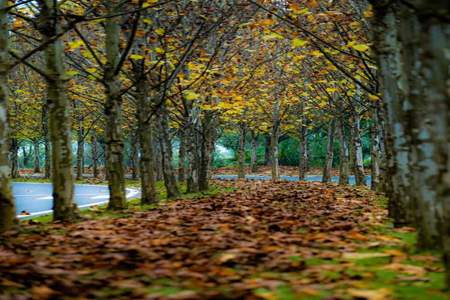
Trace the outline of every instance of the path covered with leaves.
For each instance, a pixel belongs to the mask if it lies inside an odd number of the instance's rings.
[[[129,211],[122,217],[90,220],[71,225],[56,224],[43,226],[39,224],[26,225],[22,234],[10,234],[8,241],[0,242],[0,299],[93,299],[373,299],[446,299],[443,289],[443,273],[437,255],[415,253],[412,247],[414,233],[408,228],[393,230],[386,223],[386,216],[377,196],[368,190],[312,183],[238,182],[237,191],[204,199],[172,201],[149,211]]]

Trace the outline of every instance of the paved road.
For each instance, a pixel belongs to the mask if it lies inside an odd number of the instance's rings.
[[[246,175],[246,179],[249,180],[271,180],[271,176],[265,175]],[[213,175],[213,179],[224,180],[235,180],[237,179],[237,175]],[[320,182],[322,180],[322,176],[320,175],[309,175],[306,177],[306,181],[308,181],[312,182],[316,181]],[[281,180],[292,181],[299,181],[299,177],[297,176],[291,176],[281,175],[280,178]],[[355,177],[350,175],[349,180],[349,184],[354,185],[355,183]],[[332,182],[338,182],[339,178],[338,176],[333,176],[331,179]],[[370,184],[371,180],[371,176],[366,176],[366,184]]]
[[[12,185],[16,203],[16,210],[18,217],[27,217],[20,214],[24,211],[28,213],[30,217],[52,213],[52,185],[49,183],[25,183],[15,182]],[[99,185],[88,185],[80,184],[75,186],[75,201],[80,209],[81,208],[107,203],[109,198],[109,194],[107,186]],[[251,180],[270,180],[272,176],[262,175],[246,175],[246,179]],[[236,180],[238,175],[214,175],[212,179],[225,180]],[[139,191],[134,189],[127,189],[127,199],[139,196]],[[321,181],[322,176],[318,175],[311,175],[306,177],[306,181]],[[286,176],[282,175],[280,179],[288,181],[299,181],[298,176]],[[350,176],[349,181],[350,184],[355,184],[355,180],[354,176]],[[332,182],[338,182],[338,176],[332,176]],[[367,184],[370,184],[371,177],[367,175]]]
[[[32,216],[36,216],[51,213],[52,211],[52,185],[49,183],[28,183],[14,182],[12,185],[13,193],[15,197],[17,215],[20,215],[22,211],[26,211]],[[108,187],[101,185],[88,185],[80,184],[75,186],[75,201],[80,208],[107,203],[109,196]],[[127,198],[137,197],[139,195],[139,191],[134,189],[127,189]]]

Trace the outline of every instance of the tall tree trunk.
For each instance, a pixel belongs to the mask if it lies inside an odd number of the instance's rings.
[[[76,168],[76,179],[78,180],[82,179],[82,178],[84,171],[84,135],[83,118],[81,115],[78,119],[78,123],[77,142],[77,147]]]
[[[209,188],[209,180],[210,170],[214,149],[214,145],[216,137],[216,134],[215,130],[216,126],[216,117],[210,112],[206,112],[202,119],[202,133],[201,140],[200,159],[198,175],[198,183],[199,191],[207,191]]]
[[[160,108],[158,116],[159,118],[159,138],[161,150],[163,170],[164,182],[166,189],[168,197],[177,197],[180,193],[177,185],[174,167],[172,165],[172,144],[170,134],[169,132],[168,115],[167,109],[163,103]]]
[[[10,142],[10,157],[11,173],[11,177],[13,178],[17,178],[19,177],[18,152],[19,148],[18,144],[18,140],[16,138],[12,138]]]
[[[34,157],[33,168],[33,172],[35,173],[39,173],[41,172],[40,165],[40,151],[39,147],[40,145],[38,140],[36,139],[37,140],[33,140],[33,153]]]
[[[159,138],[157,134],[156,133],[152,139],[152,148],[154,149],[155,165],[155,177],[157,181],[162,181],[163,179],[163,170],[162,155],[162,151],[159,142]]]
[[[95,130],[93,130],[91,136],[91,150],[92,162],[92,166],[93,178],[97,178],[99,177],[98,162],[98,156],[99,158],[98,149],[97,134]]]
[[[178,178],[179,182],[184,182],[186,179],[186,138],[184,130],[182,128],[179,134],[179,147],[178,174]]]
[[[345,133],[344,122],[341,120],[339,120],[337,126],[339,136],[340,146],[339,157],[340,161],[339,172],[339,183],[340,185],[344,185],[348,184],[349,176],[349,150],[346,137],[345,138]]]
[[[272,180],[274,181],[278,181],[280,177],[279,164],[279,147],[278,143],[279,137],[279,124],[275,123],[272,128],[270,139],[270,150],[271,170]]]
[[[131,149],[130,154],[131,170],[132,174],[131,175],[133,180],[136,180],[140,175],[140,168],[138,167],[139,163],[139,149],[138,151],[139,144],[139,140],[138,133],[134,131],[131,135],[130,139],[131,143],[130,145]]]
[[[49,112],[49,127],[51,143],[52,157],[53,210],[53,220],[70,221],[75,217],[75,211],[76,207],[73,201],[74,187],[74,182],[72,170],[71,125],[70,106],[70,102],[66,94],[66,77],[64,69],[64,48],[61,38],[47,45],[45,52],[47,83],[47,92]],[[44,36],[44,42],[53,39],[53,37],[61,32],[61,26],[57,20],[59,20],[59,13],[54,0],[40,0],[41,10],[41,23],[43,26],[41,31]]]
[[[333,119],[329,124],[327,134],[327,140],[326,155],[323,172],[322,181],[323,183],[327,183],[330,182],[331,178],[331,172],[333,163],[333,159],[334,153],[333,154],[334,138],[335,126],[335,122]]]
[[[258,134],[254,131],[252,129],[251,134],[251,171],[252,173],[256,173],[258,170],[257,154],[258,144]]]
[[[402,226],[411,224],[414,218],[411,209],[411,200],[408,193],[410,186],[409,176],[410,172],[408,161],[410,143],[405,134],[405,115],[404,106],[406,95],[406,79],[401,69],[400,54],[400,45],[398,40],[397,21],[394,11],[394,5],[384,3],[375,1],[372,1],[375,13],[374,23],[373,25],[374,49],[377,55],[377,60],[380,71],[379,75],[382,83],[382,92],[385,105],[386,120],[386,156],[387,160],[386,179],[389,180],[385,186],[389,202],[389,215],[393,218],[395,226]]]
[[[147,78],[144,74],[144,61],[139,61],[133,64],[134,77],[137,83],[136,88],[137,116],[138,125],[137,132],[137,136],[139,140],[140,154],[139,167],[140,165],[141,195],[141,205],[156,203],[157,202],[156,189],[155,166],[153,143],[153,133],[151,113],[151,109],[152,105],[148,89]]]
[[[239,127],[239,142],[237,154],[238,166],[238,178],[241,179],[245,179],[245,137],[246,133],[245,124],[240,124]]]
[[[43,102],[42,111],[42,129],[44,141],[44,150],[45,154],[44,169],[44,178],[50,178],[51,174],[51,158],[50,151],[51,153],[49,138],[48,117],[48,104],[46,100],[44,104]]]
[[[8,0],[0,0],[0,233],[10,229],[13,227],[15,218],[15,207],[12,192],[10,187],[9,174],[8,149],[8,134],[7,111],[7,103],[9,90],[7,77],[9,57],[8,54],[8,41],[9,37],[8,30],[8,18],[7,11],[3,9],[8,6]]]
[[[450,106],[448,84],[448,67],[450,63],[448,52],[450,45],[450,24],[448,20],[449,8],[447,1],[418,1],[414,1],[418,8],[418,12],[424,14],[418,17],[421,21],[421,44],[423,48],[420,58],[422,62],[421,74],[427,87],[424,96],[420,100],[427,102],[426,111],[430,119],[432,144],[427,147],[420,145],[420,150],[426,153],[433,152],[432,163],[428,164],[424,175],[430,178],[421,194],[432,187],[435,191],[434,205],[437,209],[437,216],[432,216],[437,220],[442,247],[444,255],[444,264],[446,268],[446,279],[447,289],[450,289]],[[437,177],[429,176],[434,174],[437,165]],[[421,199],[427,201],[429,197]],[[420,138],[424,136],[419,133]]]
[[[27,168],[29,164],[29,158],[30,152],[27,152],[26,145],[25,145],[21,147],[23,159],[22,164],[23,162],[23,168]]]
[[[266,135],[265,137],[264,150],[264,165],[267,166],[271,164],[270,144],[271,142],[270,135]]]
[[[353,111],[352,116],[352,141],[353,145],[354,167],[354,171],[355,181],[356,185],[365,185],[365,177],[363,157],[363,153],[360,129],[360,118],[359,114],[355,111]]]
[[[121,86],[116,68],[118,67],[120,56],[119,48],[120,40],[120,26],[118,17],[114,17],[105,19],[105,31],[106,35],[105,42],[106,55],[107,61],[105,66],[103,82],[105,86],[106,94],[105,110],[106,120],[105,140],[106,146],[106,167],[110,196],[108,208],[112,210],[120,210],[126,208],[125,184],[124,175],[124,147],[123,136],[121,127],[122,111]],[[118,13],[119,1],[114,0],[110,0],[105,2],[109,14],[114,14]]]
[[[142,112],[138,110],[138,130],[140,150],[141,154],[140,159],[140,168],[141,190],[141,204],[149,204],[157,202],[156,194],[155,167],[154,154],[152,142],[152,125],[149,119],[149,115],[143,108]],[[138,103],[144,103],[148,104],[148,96],[138,93]],[[139,105],[141,107],[145,107],[147,106]]]
[[[371,134],[371,190],[375,191],[379,189],[380,181],[380,173],[381,155],[380,138],[379,131],[379,127],[377,123],[378,120],[375,116],[374,123],[370,126]]]
[[[187,186],[186,191],[189,193],[199,192],[198,177],[199,163],[198,146],[199,140],[197,131],[195,127],[198,126],[194,120],[196,120],[196,113],[194,108],[191,114],[188,130],[189,129],[187,137],[188,137],[187,142],[188,166],[186,182]]]
[[[305,180],[307,174],[309,162],[308,143],[307,132],[307,128],[305,124],[303,123],[300,128],[299,137],[299,180]]]

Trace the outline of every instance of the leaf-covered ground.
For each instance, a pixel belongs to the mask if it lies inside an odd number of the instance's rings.
[[[255,299],[447,299],[443,286],[443,271],[437,255],[414,252],[415,233],[410,228],[392,229],[387,223],[385,210],[376,195],[364,189],[307,183],[239,182],[226,184],[238,186],[235,192],[194,200],[175,200],[147,211],[129,210],[122,214],[90,220],[70,225],[56,224],[52,225],[26,224],[20,234],[14,233],[0,243],[0,299]]]

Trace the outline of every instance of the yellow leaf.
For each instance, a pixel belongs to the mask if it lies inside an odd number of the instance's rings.
[[[296,48],[305,46],[308,42],[305,40],[300,39],[296,38],[294,39],[293,39],[291,44],[293,48]]]
[[[153,24],[153,21],[151,19],[147,18],[143,19],[143,21],[144,23],[149,25]]]
[[[279,39],[283,39],[284,37],[280,34],[276,33],[272,33],[268,35],[266,35],[262,38],[265,40]]]
[[[195,93],[196,92],[190,90],[186,90],[185,92],[184,90],[184,95],[185,99],[190,101],[198,99],[199,95]]]
[[[158,47],[154,49],[155,52],[159,54],[164,54],[165,53],[164,49],[163,49],[159,47]]]
[[[162,28],[159,28],[155,30],[155,33],[161,36],[163,36],[165,32],[166,31]]]
[[[313,50],[315,51],[311,51],[310,54],[313,56],[318,57],[324,55],[318,50]]]
[[[158,2],[158,0],[147,0],[143,5],[144,8],[148,7]]]
[[[136,60],[140,60],[144,58],[144,56],[136,54],[132,54],[131,56],[130,54],[130,59]]]
[[[69,47],[70,50],[74,50],[80,47],[84,44],[82,40],[75,40],[77,41],[73,41],[68,43]]]
[[[69,70],[65,72],[66,75],[71,77],[76,75],[80,73],[79,72],[75,70]]]
[[[369,50],[369,46],[365,44],[355,44],[357,45],[352,45],[351,47],[356,50],[362,52],[368,51]]]

